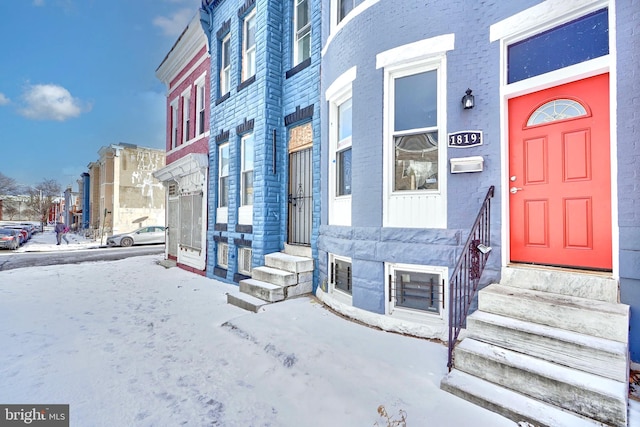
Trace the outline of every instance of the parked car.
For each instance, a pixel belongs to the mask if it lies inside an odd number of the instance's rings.
[[[128,247],[133,245],[150,244],[164,244],[166,236],[165,233],[166,227],[162,226],[147,226],[128,233],[114,235],[107,238],[107,246],[117,246]]]
[[[22,233],[18,230],[7,228],[0,228],[0,248],[5,248],[15,250],[21,245],[22,241]]]
[[[27,242],[31,237],[31,232],[30,232],[28,227],[20,225],[10,224],[9,225],[5,225],[1,228],[18,230],[23,236],[23,243]]]

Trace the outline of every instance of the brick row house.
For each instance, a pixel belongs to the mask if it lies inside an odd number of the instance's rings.
[[[248,309],[310,291],[325,304],[349,317],[382,329],[449,342],[449,372],[440,387],[517,420],[540,425],[581,425],[592,421],[620,427],[627,424],[629,363],[640,362],[640,261],[640,229],[637,212],[638,114],[634,107],[640,56],[632,34],[640,20],[632,3],[612,0],[449,1],[446,6],[418,1],[341,0],[257,0],[204,0],[198,17],[212,58],[205,79],[210,86],[208,154],[207,171],[196,160],[186,170],[200,170],[206,218],[202,239],[205,276],[240,285],[229,301]],[[168,155],[183,118],[179,89],[170,82],[167,113]],[[174,75],[194,68],[189,55],[181,56]]]
[[[182,33],[156,71],[156,75],[167,87],[166,166],[156,171],[153,175],[162,182],[166,189],[166,224],[168,228],[165,248],[167,259],[174,261],[182,268],[204,275],[206,264],[206,241],[209,157],[210,81],[210,59],[207,40],[196,15]]]

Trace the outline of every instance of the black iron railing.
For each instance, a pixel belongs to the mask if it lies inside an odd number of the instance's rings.
[[[490,227],[491,199],[494,195],[494,186],[491,186],[488,191],[457,263],[449,280],[449,327],[448,350],[448,367],[450,371],[453,363],[453,352],[460,330],[466,326],[466,318],[479,284],[480,278],[491,250],[490,241]]]

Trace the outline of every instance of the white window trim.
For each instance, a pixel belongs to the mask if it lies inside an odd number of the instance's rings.
[[[227,142],[218,146],[218,196],[218,200],[216,212],[216,223],[228,223],[228,206],[220,206],[221,197],[220,178],[226,177],[228,178],[230,174],[222,175],[222,169],[221,164],[222,158],[221,153],[223,148],[226,147],[230,150],[230,146],[228,142]],[[231,153],[229,153],[229,162],[231,159]]]
[[[335,300],[343,304],[349,305],[349,306],[353,305],[352,300],[352,295],[349,294],[335,287],[335,285],[330,276],[328,279],[328,291]],[[337,260],[345,261],[350,263],[352,267],[352,272],[351,276],[352,288],[353,290],[353,266],[352,259],[348,257],[341,256],[330,253],[328,255],[328,261],[329,275],[330,273],[331,265]]]
[[[443,336],[448,326],[448,313],[449,309],[448,304],[449,293],[448,284],[448,267],[397,263],[385,263],[385,299],[386,303],[385,310],[385,315],[396,318],[408,321],[425,324],[435,328],[441,328]],[[390,287],[388,281],[390,276],[393,277],[396,270],[402,270],[415,272],[439,274],[444,283],[443,291],[444,309],[441,304],[439,313],[435,313],[395,306],[393,298],[390,298],[389,291]]]
[[[206,71],[195,81],[196,93],[196,121],[195,136],[194,138],[205,136],[208,132],[208,128],[203,128],[204,132],[200,134],[200,129],[201,125],[200,121],[200,113],[203,109],[205,113],[204,120],[206,124],[206,108],[207,104],[206,93]]]
[[[245,225],[253,225],[253,204],[249,205],[243,205],[243,195],[245,190],[244,185],[244,181],[243,177],[244,173],[249,171],[244,169],[245,157],[245,143],[248,138],[252,137],[254,141],[254,151],[255,149],[255,135],[252,133],[248,133],[250,134],[243,135],[241,139],[241,160],[240,183],[240,205],[238,213],[238,223]],[[254,168],[252,169],[255,174],[255,153],[254,156]]]
[[[357,75],[357,67],[352,67],[336,79],[325,92],[325,96],[329,104],[329,156],[328,160],[329,180],[329,192],[328,196],[329,206],[329,225],[338,225],[351,226],[351,209],[352,195],[337,196],[337,162],[338,134],[338,107],[347,100],[352,98],[352,84]],[[351,146],[351,142],[343,147]]]
[[[191,86],[181,94],[181,97],[183,102],[182,109],[182,137],[181,141],[183,145],[189,142],[188,130],[186,124],[189,120],[189,129],[193,125],[192,120],[190,116],[191,106]]]
[[[339,23],[337,23],[337,19],[338,15],[337,8],[338,5],[337,0],[331,0],[330,9],[330,33],[322,50],[321,55],[324,56],[332,41],[343,28],[357,16],[380,1],[381,0],[365,0],[359,4]]]
[[[170,149],[172,150],[178,147],[178,134],[177,136],[178,128],[178,121],[180,116],[178,112],[179,103],[179,99],[177,96],[170,104],[171,121],[172,121],[170,132]]]
[[[242,42],[242,80],[243,82],[250,78],[256,74],[257,62],[256,54],[257,50],[257,37],[253,37],[255,42],[252,46],[248,47],[246,43],[248,38],[246,37],[247,31],[247,22],[252,19],[254,20],[254,31],[258,30],[257,29],[257,18],[256,9],[254,8],[245,18],[243,21]],[[247,75],[249,62],[248,59],[250,53],[253,53],[253,65],[252,63],[253,73],[251,74]]]
[[[447,228],[447,181],[448,171],[447,167],[446,108],[446,56],[443,54],[411,63],[403,62],[397,66],[388,66],[384,68],[384,112],[383,135],[383,227],[434,228]],[[397,192],[393,190],[393,178],[395,157],[392,149],[393,143],[394,98],[393,83],[395,78],[432,70],[436,70],[438,74],[438,115],[437,119],[438,129],[438,190],[401,191]],[[412,212],[408,215],[400,216],[397,212]]]
[[[217,97],[221,97],[230,92],[231,84],[230,85],[231,75],[230,71],[231,67],[231,39],[230,34],[228,34],[222,38],[221,43],[220,53],[221,57],[220,61],[219,84],[219,88],[220,92]],[[229,44],[229,50],[228,48],[229,56],[230,57],[226,58],[227,62],[226,68],[224,65],[225,58],[224,55],[224,46],[225,42]]]
[[[311,0],[293,0],[293,26],[292,31],[293,35],[292,40],[293,44],[292,53],[293,51],[293,56],[292,60],[293,66],[297,66],[299,64],[304,61],[298,61],[299,48],[298,44],[300,40],[297,28],[298,20],[297,5],[302,1],[307,1],[308,6],[310,15],[314,12],[311,9]],[[310,42],[311,44],[312,32],[311,26],[312,22],[310,16],[308,24],[304,28],[309,27],[309,34]]]

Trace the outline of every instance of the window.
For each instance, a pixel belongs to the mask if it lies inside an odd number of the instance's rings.
[[[351,150],[352,120],[352,99],[350,98],[338,106],[338,139],[336,157],[336,171],[337,181],[336,196],[351,195]]]
[[[252,249],[249,247],[238,247],[238,273],[248,276],[250,276],[252,271]]]
[[[183,143],[188,142],[190,135],[190,112],[191,108],[190,104],[191,100],[190,93],[183,94]]]
[[[229,34],[222,39],[221,44],[220,75],[219,86],[220,84],[220,90],[219,97],[220,97],[226,94],[230,91],[230,76],[231,78],[230,69],[231,65],[230,56],[230,36]]]
[[[608,9],[602,9],[595,12],[508,46],[508,83],[513,83],[548,72],[603,56],[609,53]]]
[[[244,81],[255,75],[256,69],[256,29],[255,31],[256,14],[255,10],[248,15],[243,24],[243,38],[242,61],[242,81]]]
[[[422,190],[438,190],[438,116],[437,69],[414,74],[393,78],[393,137],[394,162],[393,191]]]
[[[205,113],[206,107],[205,82],[204,78],[203,78],[196,82],[197,106],[197,136],[205,134]]]
[[[180,245],[198,250],[202,249],[202,205],[203,197],[202,193],[197,193],[193,194],[180,195]]]
[[[390,293],[389,298],[390,303],[389,314],[398,314],[408,316],[426,314],[437,315],[444,318],[445,280],[447,269],[442,267],[426,266],[403,264],[387,264],[386,267],[389,281],[388,288]]]
[[[352,272],[351,261],[347,259],[334,256],[332,256],[332,261],[330,265],[330,280],[333,289],[341,291],[351,295],[352,291]]]
[[[329,225],[351,226],[352,162],[352,84],[356,77],[357,69],[353,67],[340,76],[330,85],[325,94],[326,98],[329,103],[329,148],[327,157],[329,174],[328,191],[329,212],[328,219]]]
[[[568,99],[558,99],[546,103],[538,108],[528,119],[527,126],[532,126],[551,122],[555,121],[568,119],[587,115],[587,111],[581,104],[576,101]]]
[[[355,6],[356,0],[339,0],[337,1],[338,13],[338,22],[340,22],[346,17],[348,13],[352,11]]]
[[[293,48],[294,56],[294,66],[299,64],[310,57],[311,47],[311,30],[310,9],[308,0],[294,0],[295,4],[294,17],[294,44]]]
[[[216,257],[217,266],[226,269],[228,268],[228,244],[224,242],[218,242],[217,245],[217,259]]]
[[[219,196],[218,207],[228,207],[229,201],[229,169],[230,165],[229,160],[229,145],[230,144],[226,143],[219,146]]]
[[[171,149],[178,147],[178,101],[177,99],[173,102],[172,102],[170,107],[171,111]]]
[[[254,136],[252,132],[251,134],[243,136],[241,143],[241,191],[241,206],[253,205],[253,183],[254,171],[253,173],[254,165]]]

